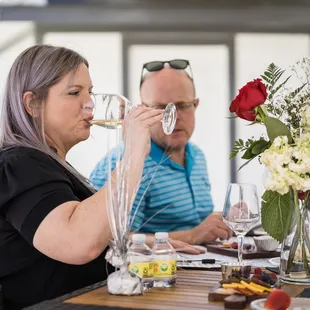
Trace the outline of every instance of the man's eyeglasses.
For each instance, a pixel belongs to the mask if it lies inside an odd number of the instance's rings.
[[[194,101],[190,101],[192,102],[176,102],[174,103],[177,110],[177,111],[182,112],[188,111],[190,108],[195,107],[196,107],[197,103]],[[156,109],[160,109],[164,110],[166,106],[167,105],[153,105],[152,108]]]
[[[150,72],[154,72],[162,70],[165,66],[165,64],[167,64],[172,68],[178,70],[184,70],[187,74],[191,80],[193,80],[193,76],[192,71],[190,64],[188,60],[180,59],[173,59],[175,60],[165,61],[154,61],[145,63],[142,68],[140,83],[140,88],[142,84],[147,73],[146,71]]]

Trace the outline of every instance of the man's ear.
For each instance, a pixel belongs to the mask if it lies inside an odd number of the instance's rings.
[[[194,101],[195,103],[195,107],[196,109],[199,104],[199,98],[195,98]]]
[[[33,92],[29,91],[26,91],[23,95],[23,104],[28,114],[34,118],[39,116],[40,114],[40,112],[38,108],[35,103],[35,100]]]

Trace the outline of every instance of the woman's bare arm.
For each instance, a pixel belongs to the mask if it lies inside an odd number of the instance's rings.
[[[49,257],[62,262],[72,264],[84,264],[98,257],[107,246],[112,237],[109,225],[106,202],[107,202],[107,186],[104,186],[95,194],[81,202],[73,201],[67,202],[58,206],[47,215],[39,226],[34,236],[33,243],[38,250]],[[162,119],[162,112],[157,110],[144,107],[140,107],[129,114],[128,118],[124,124],[126,132],[130,131],[125,140],[125,151],[123,159],[130,165],[130,177],[128,181],[128,193],[130,197],[133,194],[135,187],[139,184],[144,166],[144,159],[149,150],[149,145],[150,137],[149,128]]]

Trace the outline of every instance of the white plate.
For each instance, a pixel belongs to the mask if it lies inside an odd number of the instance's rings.
[[[310,310],[310,299],[308,298],[292,298],[291,301],[291,306],[287,309],[292,310]],[[265,310],[264,305],[266,299],[261,299],[251,302],[250,307],[253,310]]]
[[[253,234],[257,236],[266,235],[267,235],[267,232],[261,227],[253,229]]]
[[[268,260],[270,264],[275,265],[273,266],[279,267],[280,265],[280,257],[274,257],[276,258],[272,258]]]

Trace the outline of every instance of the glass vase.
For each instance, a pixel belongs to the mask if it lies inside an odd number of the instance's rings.
[[[112,264],[117,270],[110,274],[107,280],[107,284],[108,292],[115,295],[138,295],[143,294],[143,283],[142,278],[128,270],[128,255],[129,239],[131,228],[130,214],[141,180],[137,180],[133,179],[135,166],[131,166],[131,162],[144,162],[144,158],[141,152],[135,152],[130,147],[134,144],[123,142],[133,140],[133,131],[130,122],[125,122],[126,128],[123,132],[123,125],[128,113],[132,110],[133,105],[128,99],[121,95],[111,94],[92,94],[92,103],[87,103],[84,109],[86,113],[93,113],[93,119],[89,121],[94,125],[100,126],[105,131],[105,135],[107,139],[107,153],[105,158],[106,170],[106,176],[105,174],[107,192],[106,199],[107,215],[112,236],[112,240],[110,243],[110,248],[106,256],[106,260]],[[168,135],[172,133],[175,127],[176,119],[176,108],[173,103],[169,103],[163,112],[162,127],[164,133]],[[135,156],[134,161],[130,160]],[[136,157],[140,154],[140,158]]]
[[[291,211],[289,224],[286,229],[286,236],[283,241],[280,260],[280,280],[283,282],[300,285],[310,284],[310,246],[309,207],[310,199],[309,195],[299,194],[295,191],[292,191],[291,204],[290,209]],[[303,199],[298,199],[302,196]]]

